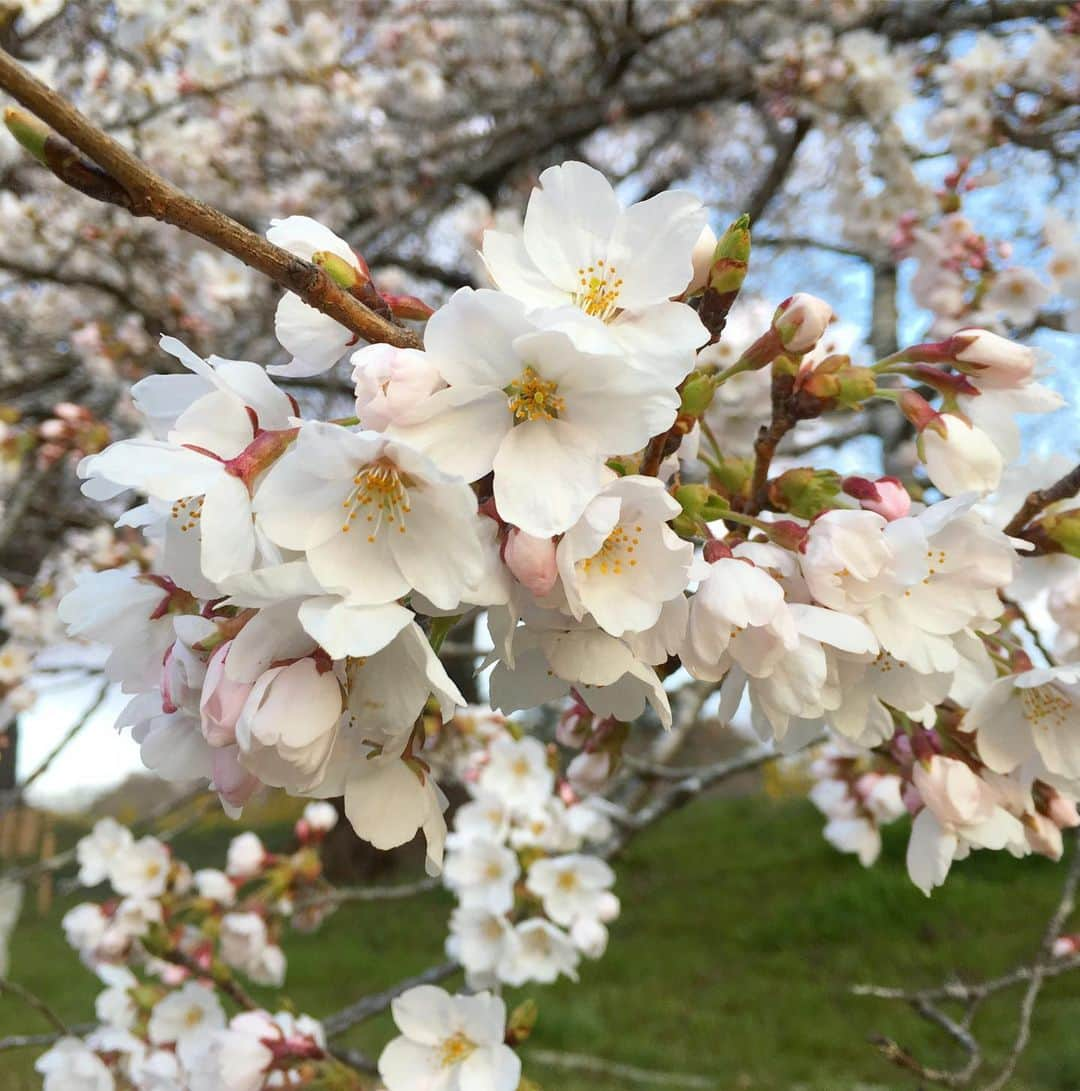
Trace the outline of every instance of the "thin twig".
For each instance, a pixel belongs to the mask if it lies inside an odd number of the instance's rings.
[[[49,1004],[21,985],[9,979],[0,977],[0,993],[10,994],[38,1012],[61,1034],[67,1034],[71,1032],[65,1023]]]
[[[1080,464],[1047,488],[1031,491],[1017,512],[1004,528],[1006,534],[1012,536],[1020,536],[1022,532],[1035,517],[1053,503],[1075,496],[1080,490]]]
[[[525,1059],[550,1067],[573,1071],[579,1071],[608,1076],[629,1082],[660,1087],[704,1089],[718,1089],[720,1085],[717,1080],[699,1075],[651,1070],[587,1055],[543,1049],[529,1049]]]
[[[460,969],[458,963],[451,961],[436,965],[414,976],[403,980],[383,991],[363,997],[352,1004],[324,1018],[322,1023],[328,1037],[335,1036],[381,1012],[390,1006],[391,1002],[404,992],[416,986],[435,983],[450,977]]]

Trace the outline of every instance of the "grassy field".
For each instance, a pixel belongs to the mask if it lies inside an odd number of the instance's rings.
[[[623,911],[604,960],[584,965],[581,984],[521,990],[539,1002],[540,1020],[531,1045],[537,1048],[583,1053],[645,1068],[705,1075],[719,1091],[847,1091],[917,1087],[914,1079],[884,1063],[867,1041],[876,1032],[895,1038],[927,1062],[950,1066],[962,1060],[958,1049],[900,1005],[850,996],[849,986],[858,981],[908,985],[935,984],[950,973],[975,977],[1005,970],[1033,950],[1057,896],[1061,871],[1047,861],[983,853],[957,867],[947,887],[928,901],[909,884],[902,867],[906,830],[890,830],[883,861],[868,872],[821,842],[817,815],[807,803],[754,798],[701,800],[635,841],[618,868]],[[439,893],[408,904],[346,906],[316,934],[291,936],[288,992],[302,1010],[321,1015],[439,960],[450,901]],[[1076,1091],[1080,1084],[1080,978],[1080,973],[1049,982],[1035,1017],[1033,1044],[1010,1088],[1016,1091]],[[57,925],[60,908],[45,921],[28,912],[15,937],[11,975],[52,1002],[71,1022],[89,1018],[97,984],[67,948]],[[525,1071],[547,1091],[628,1091],[650,1085],[553,1069],[528,1061]],[[992,1060],[1012,1040],[1017,997],[1011,994],[987,1004],[976,1024]],[[186,838],[179,848],[195,865],[219,864],[230,829],[219,826]],[[0,1054],[0,1089],[35,1088],[29,1052]],[[348,1041],[375,1055],[392,1030],[384,1016],[357,1029]],[[49,1028],[0,997],[0,1034]],[[266,842],[284,844],[286,831],[264,830]]]

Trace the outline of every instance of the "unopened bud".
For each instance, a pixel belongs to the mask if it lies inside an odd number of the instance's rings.
[[[425,321],[434,313],[434,309],[429,305],[415,296],[381,293],[382,297],[388,305],[393,316],[400,319],[419,321]]]
[[[542,597],[552,590],[558,577],[555,541],[550,538],[539,538],[529,535],[514,527],[509,532],[503,552],[504,561],[517,580],[537,597]]]
[[[1042,516],[1036,525],[1044,531],[1047,538],[1059,546],[1062,552],[1075,557],[1080,557],[1080,508]]]
[[[45,153],[45,143],[52,134],[48,126],[29,113],[14,107],[9,107],[4,110],[4,122],[8,129],[18,142],[36,159],[43,164],[47,165]]]
[[[740,291],[747,274],[751,245],[748,215],[743,214],[730,226],[716,243],[706,281],[699,309],[699,316],[715,341],[723,331],[727,317]]]
[[[834,317],[833,309],[822,300],[806,293],[798,293],[780,304],[773,316],[772,327],[779,335],[784,348],[788,351],[799,354],[806,353],[815,346]]]
[[[716,387],[713,377],[706,375],[692,375],[683,386],[679,414],[683,416],[699,418],[705,413],[711,404],[715,393]]]
[[[727,501],[704,484],[689,484],[678,487],[673,494],[682,507],[685,515],[699,522],[709,522],[721,518],[731,510]]]
[[[778,511],[786,511],[805,519],[813,519],[822,512],[835,506],[834,502],[841,489],[840,475],[830,470],[819,470],[809,467],[797,467],[786,471],[769,484],[770,505]]]
[[[767,529],[770,540],[775,544],[793,551],[798,551],[805,541],[808,533],[807,527],[790,520],[780,520],[769,524]]]
[[[332,252],[323,250],[315,252],[312,257],[312,262],[322,268],[336,285],[346,290],[350,290],[364,283],[366,279],[360,271],[353,265]]]
[[[539,1014],[536,1002],[531,999],[527,999],[517,1006],[511,1014],[507,1024],[507,1041],[512,1044],[517,1044],[526,1040],[531,1034],[535,1026]]]
[[[910,512],[911,498],[901,481],[894,477],[883,477],[874,481],[864,478],[852,476],[845,479],[842,484],[843,492],[859,501],[860,507],[880,515],[890,521],[906,516]]]

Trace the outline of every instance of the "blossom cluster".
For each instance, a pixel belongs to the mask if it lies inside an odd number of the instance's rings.
[[[292,362],[268,370],[288,379],[322,373],[350,355],[356,413],[336,421],[310,420],[259,364],[197,356],[169,337],[162,343],[191,373],[144,378],[132,391],[150,433],[116,443],[80,463],[86,494],[109,503],[131,488],[149,498],[119,521],[145,530],[159,550],[155,573],[115,570],[89,575],[59,607],[72,632],[112,646],[106,670],[133,697],[124,715],[149,767],[172,779],[208,778],[234,814],[261,784],[312,797],[342,796],[353,829],[382,849],[426,834],[430,871],[442,864],[445,802],[429,762],[429,734],[465,701],[436,652],[458,617],[487,617],[490,704],[504,714],[570,698],[566,737],[583,749],[567,773],[581,785],[600,786],[618,763],[628,723],[645,714],[668,727],[673,666],[719,689],[721,718],[736,716],[745,696],[755,732],[789,751],[828,731],[862,748],[890,747],[928,769],[956,759],[941,740],[972,730],[959,713],[999,676],[1008,681],[1022,665],[1001,652],[1002,599],[1025,551],[1070,552],[1074,515],[1059,511],[1014,540],[975,502],[995,489],[1018,449],[1016,413],[1056,409],[1062,399],[1037,383],[1036,353],[985,329],[966,328],[865,365],[827,345],[832,308],[806,293],[787,299],[730,364],[712,350],[745,272],[750,233],[740,220],[717,241],[695,196],[673,191],[625,208],[598,172],[572,161],[542,173],[520,231],[487,231],[481,252],[495,289],[462,289],[438,310],[379,289],[361,256],[321,224],[299,215],[274,223],[268,236],[377,308],[427,321],[422,350],[353,346],[351,332],[291,294],[279,301],[275,329]],[[871,400],[889,401],[912,425],[927,484],[945,499],[918,501],[898,479],[850,476],[799,464],[767,477],[777,442],[801,421],[863,408]],[[522,928],[578,927],[580,947],[601,949],[607,870],[590,860],[590,877],[529,861],[523,886],[547,916]],[[708,414],[727,382],[768,371],[772,424],[755,439],[752,458],[728,453]],[[1056,768],[995,769],[1043,802],[1019,813],[1045,815]],[[451,874],[465,906],[479,858],[458,831]],[[548,887],[564,882],[592,890],[593,909],[555,907]],[[1069,729],[1076,710],[1057,676],[1040,682]],[[502,740],[491,755],[516,746],[523,769],[541,768],[539,744]],[[488,847],[502,877],[522,867],[498,837]],[[494,913],[510,910],[506,878],[493,884]],[[507,980],[537,976],[519,967],[495,973]],[[1042,698],[1023,707],[1038,721]]]
[[[472,798],[456,810],[442,877],[459,901],[450,919],[447,953],[461,964],[472,987],[550,983],[562,975],[575,979],[580,957],[599,958],[607,947],[607,925],[619,915],[619,900],[611,891],[615,873],[601,857],[582,849],[604,843],[612,833],[610,820],[591,797],[580,798],[567,780],[559,778],[546,747],[533,736],[516,737],[504,719],[479,710],[466,714],[486,724],[483,747],[471,750],[462,774]]]
[[[48,1091],[81,1087],[101,1091],[130,1086],[138,1091],[254,1091],[290,1080],[314,1079],[339,1070],[327,1051],[321,1024],[307,1016],[263,1011],[248,1000],[240,981],[279,987],[285,978],[285,958],[277,941],[286,922],[312,928],[324,913],[318,907],[293,909],[321,887],[318,843],[338,819],[335,809],[326,803],[312,803],[295,829],[301,846],[292,856],[271,855],[252,832],[241,834],[230,845],[225,869],[192,870],[155,836],[135,839],[129,829],[106,817],[77,846],[80,883],[91,888],[107,881],[111,895],[103,902],[84,902],[68,911],[62,922],[68,940],[105,986],[94,1004],[99,1025],[83,1039],[64,1036],[35,1062]],[[227,996],[242,1009],[230,1017],[222,1000]]]

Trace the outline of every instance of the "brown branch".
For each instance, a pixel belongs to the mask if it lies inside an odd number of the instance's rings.
[[[4,51],[0,49],[0,86],[104,172],[113,188],[90,195],[120,205],[137,217],[149,217],[172,225],[198,237],[241,260],[368,341],[388,343],[400,347],[421,347],[418,335],[382,317],[335,284],[322,269],[273,244],[215,208],[193,198],[156,174],[63,98],[41,82]]]
[[[409,989],[420,985],[437,983],[456,973],[461,967],[455,962],[451,961],[434,966],[412,977],[403,980],[383,991],[363,997],[352,1004],[321,1020],[328,1038],[342,1033],[353,1026],[385,1010],[393,1000]]]
[[[1053,503],[1075,496],[1080,490],[1080,464],[1079,464],[1053,484],[1044,489],[1035,490],[1029,494],[1021,507],[1005,527],[1004,532],[1011,536],[1021,536],[1023,531],[1034,518]]]

